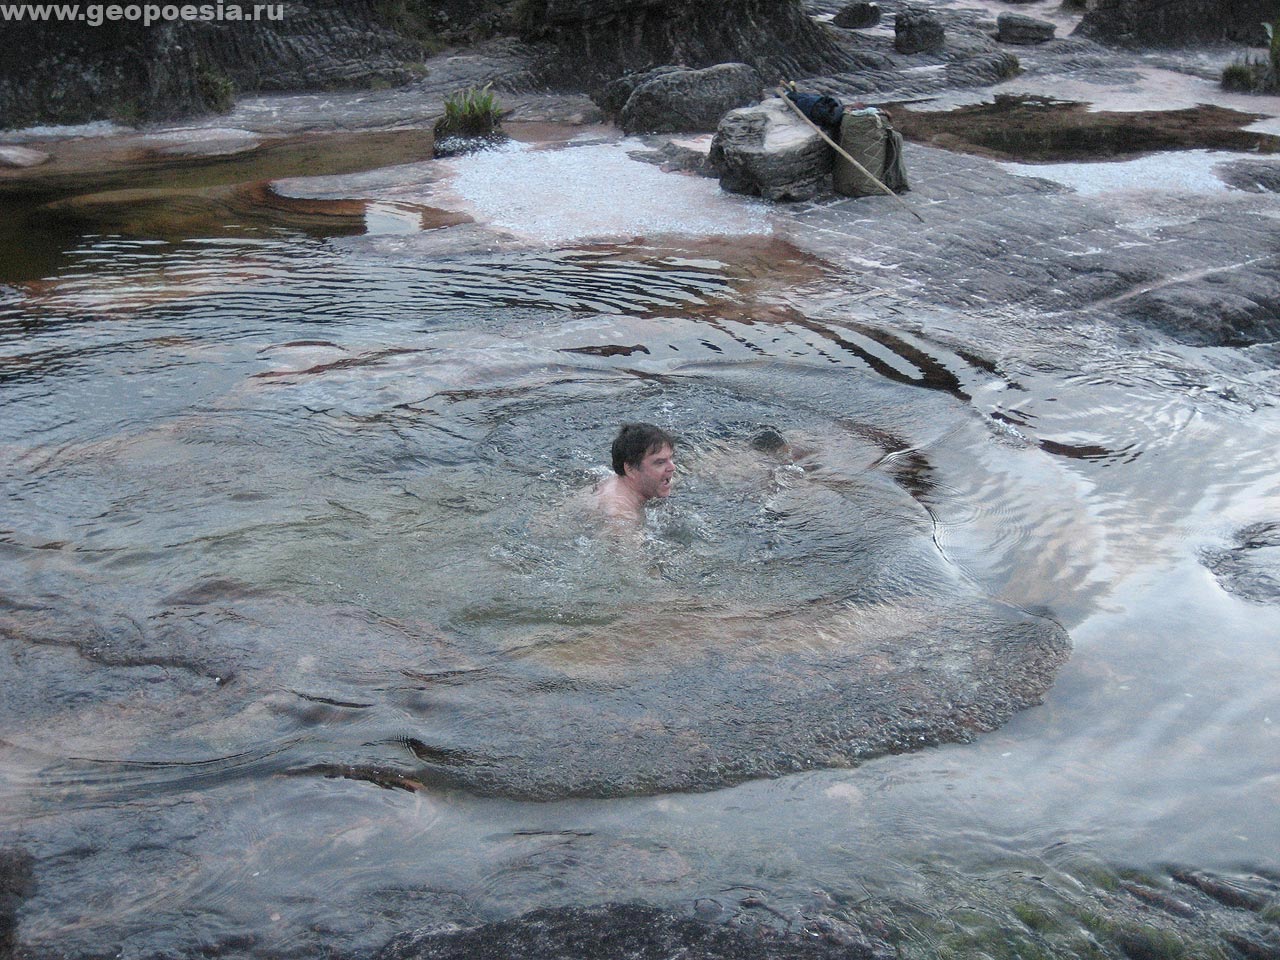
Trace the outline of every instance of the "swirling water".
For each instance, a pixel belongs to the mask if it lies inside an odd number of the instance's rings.
[[[369,949],[405,927],[513,916],[532,907],[636,898],[716,914],[751,894],[790,919],[873,900],[936,916],[974,895],[958,878],[1030,871],[1070,878],[1080,863],[1274,865],[1280,614],[1228,595],[1197,558],[1239,526],[1280,512],[1275,410],[1240,402],[1197,353],[1097,351],[1068,365],[1069,344],[1050,338],[994,363],[989,344],[949,345],[868,306],[809,316],[802,295],[769,299],[823,269],[764,239],[456,252],[283,236],[174,243],[86,237],[59,276],[13,288],[0,303],[3,471],[0,785],[5,833],[36,855],[40,884],[22,912],[22,941],[75,954],[108,944],[125,956],[202,950],[312,956],[325,944]],[[573,663],[583,684],[619,668],[603,635],[625,633],[657,672],[719,642],[724,658],[773,656],[753,630],[808,606],[853,597],[868,605],[956,586],[1063,622],[1076,647],[1044,704],[974,742],[704,792],[536,803],[479,797],[415,782],[413,759],[440,758],[478,710],[507,711],[500,689],[455,710],[472,677],[521,657]],[[679,487],[634,540],[610,538],[572,510],[574,495],[598,477],[617,421],[653,419],[681,435]],[[893,550],[904,529],[933,545],[936,566],[899,565]],[[830,643],[817,627],[782,631],[788,645]],[[593,641],[547,644],[548,632],[577,630]],[[379,778],[340,776],[359,763]]]

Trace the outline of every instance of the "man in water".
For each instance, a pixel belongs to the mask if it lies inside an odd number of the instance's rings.
[[[650,500],[670,496],[675,468],[673,437],[659,427],[646,423],[624,423],[612,443],[612,464],[615,475],[601,482],[591,494],[595,508],[607,518],[637,523],[642,522],[644,505]]]

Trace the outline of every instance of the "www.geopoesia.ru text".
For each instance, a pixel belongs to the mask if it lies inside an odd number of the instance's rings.
[[[226,4],[220,0],[216,3],[186,4],[0,4],[0,23],[24,21],[30,22],[81,23],[94,27],[113,22],[134,22],[147,26],[157,23],[181,21],[221,21],[225,22],[271,20],[284,20],[284,3],[241,5]]]

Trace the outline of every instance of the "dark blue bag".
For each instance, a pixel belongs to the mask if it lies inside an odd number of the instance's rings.
[[[787,95],[811,121],[821,126],[830,127],[837,127],[840,123],[844,110],[842,104],[831,96],[809,93],[802,93],[791,90]]]

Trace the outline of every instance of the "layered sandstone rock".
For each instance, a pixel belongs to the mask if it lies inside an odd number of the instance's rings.
[[[744,63],[718,65],[700,70],[662,70],[647,75],[632,91],[619,111],[620,124],[627,133],[712,131],[728,111],[756,102],[760,97],[763,81],[755,69]]]
[[[1003,43],[1023,45],[1032,45],[1046,42],[1054,38],[1056,28],[1053,23],[1025,15],[1013,13],[1001,13],[997,19],[998,29],[998,40]]]
[[[39,123],[69,123],[106,118],[130,121],[169,118],[227,108],[236,93],[353,87],[406,82],[415,76],[413,65],[426,57],[421,43],[398,32],[368,5],[351,0],[332,3],[292,2],[280,6],[280,19],[172,22],[108,21],[96,27],[88,23],[13,22],[5,25],[5,43],[0,48],[0,129]]]
[[[552,84],[598,87],[627,72],[645,71],[666,63],[698,68],[725,62],[744,62],[758,70],[767,82],[848,68],[850,60],[831,31],[808,17],[798,0],[716,0],[710,3],[687,0],[525,0],[520,19],[523,39],[548,44],[543,77]]]
[[[711,147],[710,163],[719,175],[722,188],[731,192],[762,196],[770,200],[800,200],[812,198],[828,186],[835,155],[817,132],[799,120],[781,99],[771,98],[757,106],[734,110],[723,118]]]
[[[1094,0],[1077,29],[1077,33],[1100,41],[1131,45],[1176,45],[1229,40],[1261,45],[1266,42],[1261,23],[1274,21],[1280,12],[1273,0],[1132,0]]]

